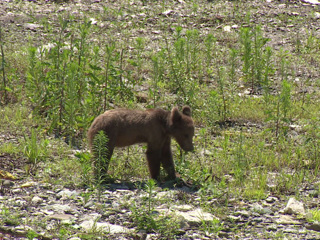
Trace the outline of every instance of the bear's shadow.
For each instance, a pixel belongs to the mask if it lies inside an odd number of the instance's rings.
[[[148,184],[148,181],[133,181],[135,182],[127,181],[123,181],[111,179],[108,179],[108,182],[101,184],[102,188],[103,188],[110,191],[123,190],[129,190],[146,189]],[[176,190],[184,192],[191,193],[198,191],[200,187],[201,186],[187,182],[179,178],[179,179],[168,181],[160,182],[156,182],[155,188],[160,188],[164,190],[168,189],[171,190]]]

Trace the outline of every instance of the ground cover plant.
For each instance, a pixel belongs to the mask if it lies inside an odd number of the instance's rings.
[[[240,208],[244,202],[259,203],[271,197],[286,200],[293,195],[311,209],[308,215],[301,217],[308,223],[317,224],[319,220],[319,172],[320,124],[319,111],[319,53],[318,8],[302,1],[121,1],[89,1],[1,1],[0,17],[0,170],[14,174],[21,183],[35,181],[51,184],[53,189],[65,187],[82,190],[80,205],[87,206],[97,195],[96,208],[101,212],[106,211],[105,187],[100,178],[106,173],[93,168],[86,138],[86,132],[95,117],[109,109],[125,107],[133,109],[162,108],[169,110],[176,106],[188,105],[192,108],[196,129],[194,152],[186,154],[173,142],[174,165],[182,180],[173,186],[188,186],[195,194],[180,193],[176,196],[180,204],[192,204],[193,198],[197,199],[197,206],[219,217],[209,222],[204,220],[197,228],[203,236],[232,238],[242,236],[244,224],[225,226],[232,211]],[[170,239],[185,234],[180,230],[186,227],[172,215],[157,215],[157,205],[174,205],[174,199],[155,200],[155,183],[150,181],[144,157],[145,146],[132,146],[115,152],[107,168],[110,181],[132,184],[147,195],[138,201],[132,200],[129,193],[119,205],[131,210],[131,222],[123,224],[136,229],[134,234],[155,234],[156,238]],[[85,233],[69,224],[54,224],[48,232],[54,237],[67,238],[73,236],[89,239],[99,236],[113,238],[112,233],[100,231],[97,218],[89,231]],[[0,224],[19,226],[21,213],[12,211],[4,204],[5,196],[12,193],[1,179],[0,194]],[[262,229],[258,238],[283,237],[291,233]],[[34,227],[23,234],[28,239],[39,235],[41,222],[26,221]],[[103,165],[105,152],[100,145],[108,141],[101,136],[96,151],[100,153],[97,161]],[[295,236],[303,238],[310,232],[301,235],[295,232]],[[0,171],[1,178],[11,178]],[[253,230],[247,237],[256,238]],[[126,235],[134,238],[133,232]],[[98,178],[92,176],[95,171]]]

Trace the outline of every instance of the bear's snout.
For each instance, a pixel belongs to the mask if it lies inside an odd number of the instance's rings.
[[[181,148],[185,151],[190,152],[194,151],[194,147],[192,143],[191,145],[184,146],[182,147],[181,145]]]

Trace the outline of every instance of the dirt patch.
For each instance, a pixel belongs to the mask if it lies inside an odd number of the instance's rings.
[[[10,172],[12,172],[18,169],[22,170],[27,163],[27,160],[22,157],[15,154],[1,153],[0,154],[0,169]]]

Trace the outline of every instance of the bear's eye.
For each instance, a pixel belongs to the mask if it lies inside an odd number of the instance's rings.
[[[185,138],[188,138],[190,136],[187,134],[185,134]]]

